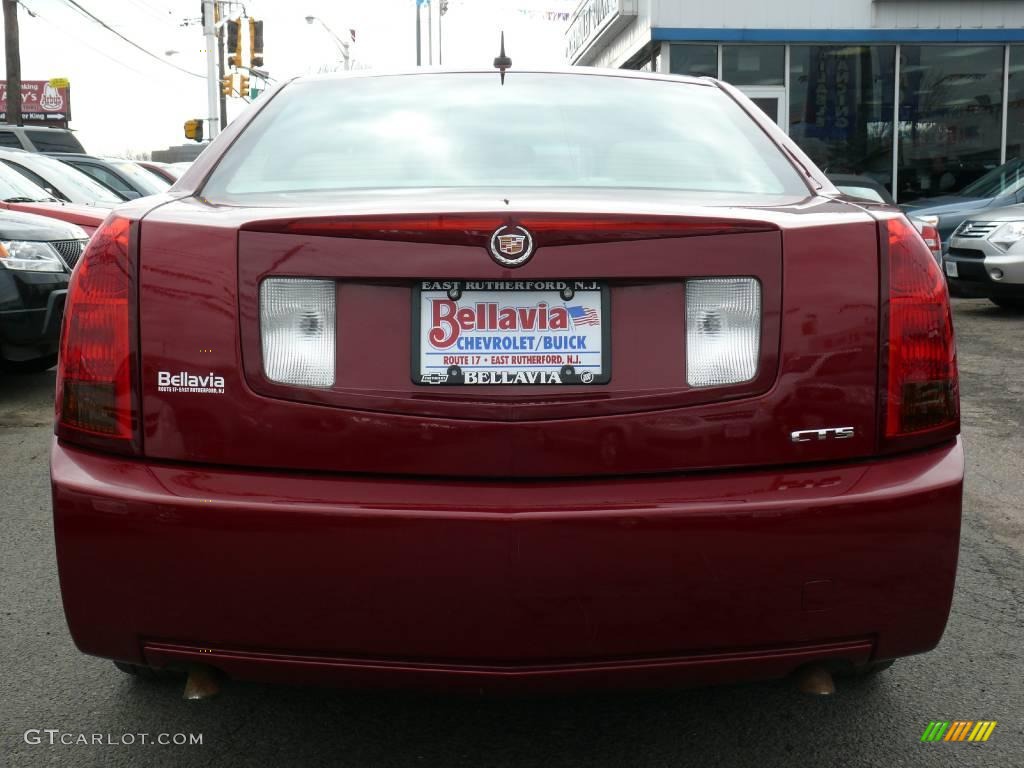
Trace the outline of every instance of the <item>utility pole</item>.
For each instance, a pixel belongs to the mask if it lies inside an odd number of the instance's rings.
[[[17,0],[3,0],[3,10],[5,33],[6,68],[7,74],[6,111],[6,123],[23,126],[22,111],[20,47],[17,8]]]
[[[217,31],[218,82],[219,83],[223,82],[225,75],[224,44],[224,28],[222,25]],[[226,95],[220,89],[219,104],[219,124],[220,130],[224,130],[227,126]]]
[[[416,65],[421,67],[421,14],[420,10],[421,6],[421,0],[416,0],[415,4],[416,14]]]
[[[448,10],[448,0],[440,0],[439,4],[438,33],[438,66],[442,65],[442,52],[443,48],[442,41],[442,21],[444,16]]]
[[[433,46],[432,23],[433,12],[431,0],[426,0],[426,3],[428,11],[428,60],[430,65],[433,65]]]
[[[207,83],[209,136],[211,140],[215,138],[219,131],[219,105],[220,81],[218,75],[217,55],[218,37],[216,31],[216,2],[212,0],[203,0],[203,22],[207,59]]]

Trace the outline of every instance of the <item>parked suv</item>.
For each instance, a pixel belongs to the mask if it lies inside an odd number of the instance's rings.
[[[1024,205],[1015,205],[978,214],[962,223],[953,234],[945,258],[945,271],[951,286],[963,295],[987,298],[997,305],[1009,309],[1024,310]]]
[[[82,252],[87,239],[86,233],[76,225],[43,216],[0,209],[0,369],[15,372],[32,372],[47,369],[55,364],[69,275]]]
[[[937,228],[942,250],[948,249],[950,236],[958,226],[969,218],[984,218],[988,216],[988,211],[1024,202],[1024,158],[1013,158],[1004,164],[993,169],[955,193],[901,204],[901,208],[911,217],[928,222]]]
[[[572,71],[353,73],[292,79],[230,124],[168,193],[124,203],[97,230],[72,278],[60,358],[51,470],[57,559],[67,621],[78,648],[135,670],[214,667],[234,677],[295,682],[447,683],[464,686],[665,684],[780,677],[807,665],[866,673],[937,645],[949,614],[956,572],[963,478],[956,357],[949,302],[941,270],[916,228],[894,207],[847,199],[748,97],[716,80],[578,67]]]
[[[84,148],[71,130],[62,128],[0,125],[0,147],[19,149],[34,152],[85,152]]]

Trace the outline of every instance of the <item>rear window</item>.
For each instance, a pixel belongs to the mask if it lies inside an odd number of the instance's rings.
[[[222,160],[202,193],[214,202],[277,202],[331,191],[364,188],[493,187],[594,187],[649,188],[770,195],[805,196],[808,189],[778,148],[726,93],[704,84],[588,75],[508,74],[504,86],[496,73],[408,75],[307,80],[290,84],[265,107]]]
[[[81,144],[73,134],[67,131],[40,129],[26,129],[25,133],[27,137],[39,152],[70,152],[81,153],[85,151]]]
[[[845,185],[836,185],[840,191],[849,196],[874,202],[881,203],[885,202],[881,194],[873,188],[868,187]]]
[[[42,155],[32,153],[17,162],[8,158],[2,161],[32,180],[39,179],[39,185],[45,188],[51,188],[66,199],[75,202],[119,203],[123,201],[121,197],[80,171],[58,160]]]
[[[7,202],[14,200],[42,201],[55,199],[41,187],[22,174],[0,162],[0,200]]]
[[[171,185],[165,180],[158,177],[134,162],[114,160],[110,162],[115,168],[132,182],[134,186],[145,194],[155,194],[167,190]]]
[[[114,191],[123,197],[127,198],[132,196],[133,191],[129,185],[122,179],[118,176],[104,168],[95,164],[86,162],[82,162],[76,159],[71,159],[64,162]]]
[[[1024,159],[1016,158],[989,172],[974,182],[963,188],[958,194],[967,197],[989,198],[998,196],[1012,192],[1024,185]]]

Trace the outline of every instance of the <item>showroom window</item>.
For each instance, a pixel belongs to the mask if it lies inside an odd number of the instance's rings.
[[[670,47],[670,72],[674,74],[718,77],[718,45],[695,45],[673,44]]]
[[[1010,46],[1010,54],[1008,75],[1007,122],[1007,160],[1024,157],[1024,45]]]
[[[901,50],[898,148],[898,175],[899,201],[904,202],[954,193],[1000,164],[1002,129],[1003,46],[903,45]]]
[[[829,173],[868,175],[891,190],[894,83],[895,71],[895,46],[826,46],[792,45],[790,54],[789,133],[814,162]]]
[[[725,81],[738,86],[781,86],[785,84],[785,45],[723,45],[722,77]]]
[[[1000,166],[1005,146],[1005,160],[1024,159],[1024,45],[920,44],[788,44],[716,44],[698,42],[662,44],[668,49],[670,71],[675,74],[716,76],[721,66],[721,79],[738,87],[781,126],[827,173],[867,175],[885,186],[900,203],[957,193]],[[1006,128],[1002,116],[1004,96],[1003,69],[1008,50]],[[895,78],[899,71],[898,97]]]

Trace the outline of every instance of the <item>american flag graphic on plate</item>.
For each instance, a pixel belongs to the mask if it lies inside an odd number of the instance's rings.
[[[567,309],[574,326],[600,326],[600,318],[596,309],[579,306],[568,306]]]

